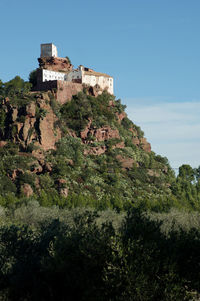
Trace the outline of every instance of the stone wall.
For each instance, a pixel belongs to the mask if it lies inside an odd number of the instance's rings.
[[[54,89],[57,89],[57,80],[53,80],[55,81],[50,81],[42,82],[38,81],[37,84],[37,85],[34,90],[39,91],[46,91]]]
[[[80,83],[67,82],[65,81],[53,80],[55,81],[38,82],[36,87],[35,90],[38,91],[51,91],[52,89],[56,89],[55,93],[57,101],[62,104],[63,104],[68,101],[71,100],[72,96],[83,90],[83,85]]]
[[[79,92],[83,90],[83,85],[79,83],[75,83],[63,81],[57,81],[57,86],[56,99],[62,104],[63,104],[68,101],[71,100],[72,96],[77,94]]]

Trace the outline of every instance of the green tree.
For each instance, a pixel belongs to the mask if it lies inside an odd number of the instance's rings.
[[[9,81],[4,84],[5,94],[5,96],[11,96],[11,97],[19,93],[28,93],[26,92],[30,91],[31,86],[30,83],[26,82],[19,76],[14,76],[16,77]]]
[[[32,85],[34,88],[37,84],[37,69],[36,69],[32,71],[31,71],[29,75],[29,81]]]
[[[4,85],[2,81],[0,79],[0,96],[3,96],[4,92]]]

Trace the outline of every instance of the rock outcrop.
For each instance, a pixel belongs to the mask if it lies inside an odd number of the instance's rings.
[[[147,142],[146,138],[140,138],[140,141],[142,149],[147,152],[151,152],[151,147],[150,143]]]
[[[29,197],[33,195],[33,189],[32,188],[29,184],[25,183],[24,184],[21,188],[22,193],[27,197]]]
[[[44,151],[55,148],[55,144],[61,137],[61,132],[58,127],[56,129],[54,125],[57,119],[52,109],[50,104],[50,100],[47,93],[46,93],[36,96],[35,100],[21,106],[20,107],[10,103],[8,99],[4,104],[4,111],[6,115],[6,119],[10,122],[6,126],[4,134],[1,133],[0,142],[0,147],[4,147],[7,143],[6,140],[11,140],[20,144],[22,148],[27,148],[30,144],[34,144],[34,145],[43,149]]]
[[[88,124],[84,130],[80,133],[80,135],[84,142],[90,135],[90,137],[92,136],[94,140],[99,142],[101,141],[105,141],[111,139],[120,139],[119,131],[116,129],[111,129],[111,127],[110,126],[106,126],[101,128],[91,127],[91,119]]]
[[[73,194],[88,195],[93,199],[107,193],[107,189],[111,185],[111,193],[115,192],[123,198],[130,198],[138,193],[137,186],[144,182],[147,188],[151,185],[160,181],[159,174],[164,178],[168,171],[165,167],[165,161],[155,156],[153,152],[149,155],[151,151],[151,146],[143,136],[142,130],[127,118],[123,105],[111,95],[104,93],[96,98],[88,95],[88,90],[80,93],[64,104],[55,99],[62,90],[62,84],[59,89],[46,92],[32,92],[28,94],[18,94],[12,98],[2,99],[1,104],[0,150],[8,161],[4,166],[2,182],[4,184],[4,176],[8,177],[8,188],[16,194],[28,197],[39,194],[43,203],[57,202],[65,207],[65,198],[70,198]],[[78,91],[71,86],[71,93],[63,99],[63,103]],[[80,84],[70,83],[76,85]]]
[[[131,169],[133,167],[134,161],[132,158],[128,158],[128,157],[125,158],[120,155],[116,155],[118,156],[116,157],[119,162],[120,162],[123,169]]]
[[[41,68],[47,69],[53,71],[59,71],[57,72],[64,71],[62,72],[72,71],[73,66],[69,61],[67,58],[51,57],[41,57],[43,58],[38,58],[39,66]]]
[[[45,114],[44,116],[40,118],[39,124],[40,138],[39,143],[40,145],[44,150],[53,149],[55,148],[55,144],[61,137],[61,132],[58,128],[55,133],[54,124],[57,119],[52,109],[49,104],[44,101],[40,101],[40,105],[39,103],[40,108]]]
[[[0,147],[3,147],[7,143],[6,140],[10,139],[21,144],[22,148],[26,148],[31,144],[45,151],[52,149],[55,149],[55,144],[61,137],[61,129],[55,126],[58,119],[51,106],[51,98],[57,93],[58,94],[63,91],[62,86],[59,86],[59,89],[51,95],[47,92],[39,93],[34,95],[34,99],[20,107],[11,103],[8,98],[5,99],[3,104],[7,118],[10,122],[5,131],[4,135],[0,137]],[[113,128],[108,125],[100,127],[95,126],[92,119],[89,117],[87,126],[80,132],[79,136],[84,144],[88,146],[84,151],[85,154],[101,155],[101,154],[105,153],[108,148],[108,144],[106,142],[110,140],[112,141],[109,147],[113,149],[118,148],[122,149],[125,148],[125,143],[121,138],[117,127]],[[132,143],[139,148],[143,149],[146,152],[151,152],[151,146],[144,137],[139,137],[139,135],[136,128],[130,128],[129,130],[132,134]],[[77,87],[75,86],[68,90],[69,96],[65,95],[63,101],[72,97],[72,94],[77,94]],[[115,113],[119,125],[126,116],[125,112],[117,113]],[[115,102],[110,100],[108,110],[112,110],[115,106]],[[69,129],[68,134],[69,135],[76,138],[77,136],[73,130]],[[41,168],[36,168],[34,172],[38,173],[42,172]],[[39,158],[41,156],[40,152],[35,152],[35,156]],[[63,84],[78,85],[80,84],[68,83]]]

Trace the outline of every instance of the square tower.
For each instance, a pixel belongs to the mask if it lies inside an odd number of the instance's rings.
[[[47,44],[41,44],[41,53],[40,57],[57,57],[57,48],[54,44],[50,43],[45,43]]]

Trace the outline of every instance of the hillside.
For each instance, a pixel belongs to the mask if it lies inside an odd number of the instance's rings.
[[[81,300],[118,301],[136,300],[199,300],[200,292],[199,275],[200,215],[200,167],[195,169],[187,165],[181,165],[177,178],[168,163],[167,159],[155,154],[140,128],[127,118],[124,105],[113,96],[105,92],[95,97],[90,89],[86,87],[63,104],[59,101],[57,91],[39,92],[30,91],[31,85],[18,77],[6,83],[0,82],[0,252],[0,300],[12,301],[21,300],[58,300]]]
[[[73,97],[70,101],[62,105],[56,100],[54,91],[44,92],[28,92],[24,89],[14,91],[7,88],[1,98],[0,111],[0,139],[1,165],[0,194],[8,199],[34,196],[43,205],[58,204],[62,206],[83,202],[94,206],[127,208],[141,199],[147,201],[153,198],[159,200],[171,194],[170,185],[175,178],[166,158],[160,156],[151,151],[151,147],[140,128],[127,118],[124,105],[113,96],[105,92],[97,97],[91,96],[87,88]]]

